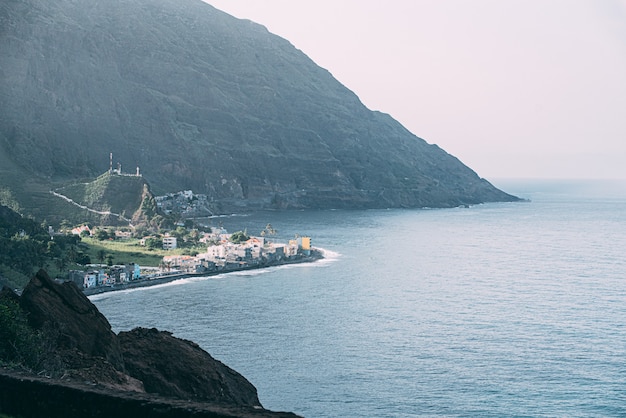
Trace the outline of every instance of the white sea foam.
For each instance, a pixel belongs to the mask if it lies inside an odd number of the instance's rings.
[[[259,275],[264,274],[270,271],[270,269],[268,268],[263,268],[261,269],[245,270],[226,273],[225,274],[233,276],[255,276]]]
[[[324,258],[316,261],[315,263],[318,264],[324,264],[331,263],[337,261],[341,256],[342,255],[338,252],[322,248],[315,248],[321,252]]]

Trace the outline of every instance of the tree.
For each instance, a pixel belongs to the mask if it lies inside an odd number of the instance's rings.
[[[52,241],[48,241],[47,245],[47,249],[46,252],[49,257],[56,257],[60,256],[61,252],[61,250],[57,242],[50,240]]]
[[[250,237],[243,231],[237,231],[232,234],[230,238],[230,241],[236,244],[244,242],[250,239]]]
[[[91,264],[91,260],[89,256],[83,252],[81,251],[77,252],[76,263],[82,265]]]
[[[63,230],[70,230],[72,226],[69,220],[65,219],[63,219],[60,223],[60,229]]]
[[[194,246],[199,244],[200,234],[199,230],[197,229],[192,229],[188,234],[188,238],[191,244],[194,245]]]
[[[106,254],[105,250],[102,249],[98,250],[98,251],[96,256],[100,263],[101,264],[103,263],[105,259],[107,254]]]
[[[27,316],[20,307],[18,302],[10,298],[0,298],[0,364],[5,363],[16,363],[29,369],[33,369],[37,367],[42,353],[43,342],[42,335],[28,325]]]
[[[146,245],[149,249],[157,249],[161,247],[162,247],[162,241],[156,238],[152,237],[151,238],[147,238],[145,241]]]
[[[66,269],[67,265],[67,260],[64,255],[55,260],[55,263],[58,268],[60,271],[64,271]]]
[[[78,257],[78,253],[75,246],[73,245],[72,244],[66,252],[67,259],[71,262],[76,262]]]
[[[106,230],[102,229],[98,229],[95,233],[94,236],[96,239],[101,241],[106,240],[109,238],[109,234]]]
[[[113,258],[114,258],[110,253],[109,256],[108,254],[106,258],[107,260],[107,266],[109,266],[109,267],[113,265]]]

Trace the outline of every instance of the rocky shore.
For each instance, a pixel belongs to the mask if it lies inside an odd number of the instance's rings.
[[[19,296],[6,287],[0,294],[0,362],[0,414],[23,417],[189,417],[297,417],[292,413],[275,412],[264,409],[259,401],[256,388],[242,375],[215,359],[193,342],[174,337],[170,332],[141,328],[115,334],[107,320],[76,285],[69,282],[59,284],[49,278],[45,271],[40,270]]]
[[[259,269],[284,265],[296,264],[313,262],[324,258],[322,251],[317,249],[312,249],[310,255],[305,255],[295,258],[290,258],[263,263],[248,264],[240,267],[223,269],[216,270],[198,273],[189,273],[185,272],[169,274],[150,278],[144,278],[110,286],[99,286],[91,288],[83,289],[83,293],[88,296],[114,291],[145,287],[168,283],[177,280],[194,277],[201,277],[214,276],[220,274]]]

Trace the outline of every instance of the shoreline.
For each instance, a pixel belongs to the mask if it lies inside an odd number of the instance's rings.
[[[91,288],[81,289],[86,296],[91,296],[111,292],[152,286],[169,283],[176,280],[197,277],[206,277],[215,276],[221,274],[230,273],[274,267],[285,265],[297,264],[314,262],[325,258],[321,250],[313,248],[310,255],[300,255],[293,259],[287,259],[270,262],[247,265],[235,268],[222,269],[198,273],[175,273],[153,278],[142,278],[124,283],[107,286],[99,286]]]

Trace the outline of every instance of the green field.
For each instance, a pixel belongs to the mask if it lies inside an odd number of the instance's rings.
[[[189,254],[193,251],[198,252],[205,252],[207,247],[188,248],[172,250],[152,249],[140,245],[139,239],[119,240],[109,240],[99,241],[93,238],[84,237],[81,242],[85,247],[85,251],[89,256],[92,263],[106,262],[106,257],[103,261],[99,257],[100,252],[103,250],[106,256],[111,255],[113,264],[122,264],[135,263],[147,267],[158,267],[161,263],[163,257],[169,255],[174,255]]]

